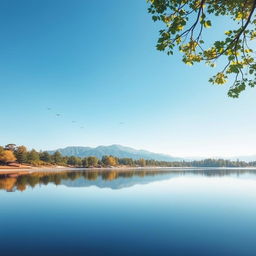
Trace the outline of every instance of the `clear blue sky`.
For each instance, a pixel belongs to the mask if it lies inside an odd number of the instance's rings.
[[[66,0],[2,0],[0,6],[0,80],[1,106],[0,144],[14,143],[26,145],[30,148],[43,149],[52,149],[72,145],[90,146],[120,144],[178,156],[193,156],[197,155],[210,156],[248,155],[256,153],[256,89],[251,89],[241,95],[239,99],[231,99],[226,96],[227,86],[221,87],[210,85],[207,80],[212,71],[203,65],[189,67],[181,63],[179,55],[171,57],[155,50],[155,44],[158,34],[158,28],[147,13],[147,6],[144,0],[131,0],[127,1],[113,0],[106,1]],[[224,25],[218,23],[219,29]]]

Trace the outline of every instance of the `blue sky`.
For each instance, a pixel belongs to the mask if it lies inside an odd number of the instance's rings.
[[[228,86],[212,86],[207,81],[213,71],[203,65],[189,67],[180,62],[180,54],[170,57],[155,50],[159,27],[151,21],[145,1],[132,0],[128,1],[112,0],[107,1],[65,0],[2,0],[0,10],[0,89],[1,96],[0,107],[1,111],[0,144],[14,143],[26,145],[30,148],[43,149],[52,149],[73,145],[90,146],[120,144],[178,156],[222,156],[255,154],[256,131],[256,90],[249,89],[238,99],[229,99],[226,94]],[[217,28],[222,29],[224,24],[216,23]],[[208,35],[214,39],[217,33]]]

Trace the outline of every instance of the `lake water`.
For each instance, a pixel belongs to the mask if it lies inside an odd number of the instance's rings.
[[[54,256],[97,255],[225,255],[256,255],[256,171],[251,170],[197,169],[193,170],[165,171],[147,170],[113,171],[95,171],[83,170],[79,171],[41,172],[19,176],[15,175],[0,175],[0,255],[4,256],[13,255],[50,255]]]

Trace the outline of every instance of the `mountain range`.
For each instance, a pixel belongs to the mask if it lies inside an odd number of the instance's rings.
[[[180,161],[184,160],[186,161],[201,160],[209,158],[216,159],[226,159],[236,161],[237,159],[248,162],[252,161],[256,161],[256,155],[243,156],[223,157],[186,157],[186,158],[170,156],[170,155],[158,153],[154,153],[146,150],[139,150],[129,147],[114,144],[109,146],[88,147],[76,146],[71,146],[55,150],[47,151],[51,154],[58,151],[64,156],[75,156],[82,157],[95,156],[99,159],[106,155],[111,155],[120,158],[131,158],[136,160],[142,158],[149,160],[153,159],[159,161]]]
[[[112,145],[108,146],[100,146],[93,148],[94,147],[89,147],[71,146],[64,148],[60,148],[56,150],[52,151],[48,151],[49,153],[53,153],[56,151],[60,152],[63,156],[76,156],[81,157],[96,156],[97,158],[101,158],[106,155],[111,155],[120,158],[131,158],[136,160],[137,159],[143,158],[148,160],[153,159],[159,161],[179,161],[183,160],[182,158],[174,157],[164,154],[159,154],[144,150],[137,150],[130,147],[127,147],[119,145]]]

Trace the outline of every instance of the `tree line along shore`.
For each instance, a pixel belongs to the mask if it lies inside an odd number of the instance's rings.
[[[176,161],[170,162],[145,159],[120,158],[113,156],[104,156],[100,159],[94,156],[83,157],[83,158],[75,156],[64,156],[59,152],[57,151],[51,154],[46,151],[41,151],[39,152],[34,149],[29,150],[24,146],[17,146],[14,144],[9,144],[5,146],[0,146],[0,166],[10,167],[18,167],[22,166],[35,167],[54,166],[75,167],[91,168],[112,167],[159,167],[256,167],[256,161],[252,162],[238,161],[240,160],[234,161],[222,159],[207,159],[195,161]]]

